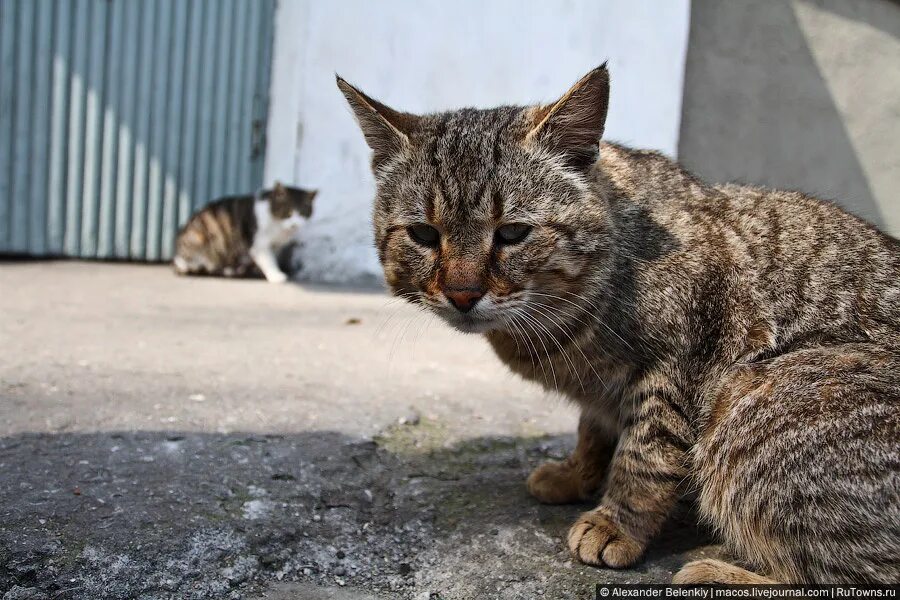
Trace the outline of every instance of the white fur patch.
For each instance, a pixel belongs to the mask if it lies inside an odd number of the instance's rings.
[[[285,246],[295,241],[298,233],[306,220],[295,211],[286,219],[277,219],[272,216],[269,201],[260,199],[256,199],[254,203],[254,213],[257,225],[250,254],[254,261],[269,281],[275,283],[281,283],[287,280],[287,275],[278,269],[276,256]]]
[[[252,246],[271,246],[276,252],[293,241],[306,220],[295,211],[288,218],[283,220],[275,219],[271,213],[269,202],[265,200],[256,200],[254,204],[254,214],[256,218],[257,227]]]
[[[179,273],[188,273],[188,265],[186,260],[182,256],[176,255],[173,262],[176,269]]]

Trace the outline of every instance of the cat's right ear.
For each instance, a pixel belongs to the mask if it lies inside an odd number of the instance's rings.
[[[534,112],[535,124],[525,138],[526,142],[540,145],[563,156],[569,164],[580,169],[588,168],[597,160],[600,140],[603,134],[607,114],[609,95],[609,75],[605,62],[580,79],[569,91],[553,104],[537,108]]]
[[[373,168],[377,168],[394,156],[409,148],[409,134],[416,126],[419,117],[411,114],[399,112],[368,96],[340,77],[336,75],[337,85],[349,103],[362,130],[369,146],[373,151]]]

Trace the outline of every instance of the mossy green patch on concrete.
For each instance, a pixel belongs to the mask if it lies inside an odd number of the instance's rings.
[[[374,440],[378,447],[401,458],[418,455],[436,450],[444,446],[448,439],[447,426],[436,420],[423,418],[416,424],[398,424],[390,426],[380,434],[375,436]]]

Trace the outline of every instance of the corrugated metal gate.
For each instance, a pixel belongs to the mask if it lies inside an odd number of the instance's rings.
[[[261,182],[275,0],[0,0],[0,253],[162,260],[171,256],[174,233],[196,207],[221,194],[252,192]]]

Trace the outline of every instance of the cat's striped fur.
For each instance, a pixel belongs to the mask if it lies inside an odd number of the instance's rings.
[[[261,191],[254,196],[230,196],[213,201],[194,213],[178,233],[173,264],[177,273],[184,275],[207,275],[231,277],[265,277],[271,282],[284,282],[288,276],[279,264],[278,255],[295,241],[300,225],[311,217],[315,192],[276,183],[272,189]]]
[[[684,489],[696,487],[700,509],[742,563],[763,575],[717,561],[692,562],[676,575],[676,582],[899,582],[900,573],[900,243],[831,204],[797,193],[738,186],[711,187],[659,154],[599,142],[605,120],[609,80],[605,66],[590,72],[556,103],[545,106],[456,111],[422,116],[396,112],[338,79],[374,151],[373,164],[378,187],[374,215],[375,238],[387,281],[394,292],[430,309],[461,330],[484,332],[501,359],[515,372],[569,397],[582,407],[578,446],[569,460],[541,465],[528,480],[529,491],[542,502],[576,502],[602,489],[601,505],[577,519],[567,538],[572,553],[584,563],[620,568],[636,563]],[[497,228],[513,222],[531,227],[523,241],[504,243]]]

